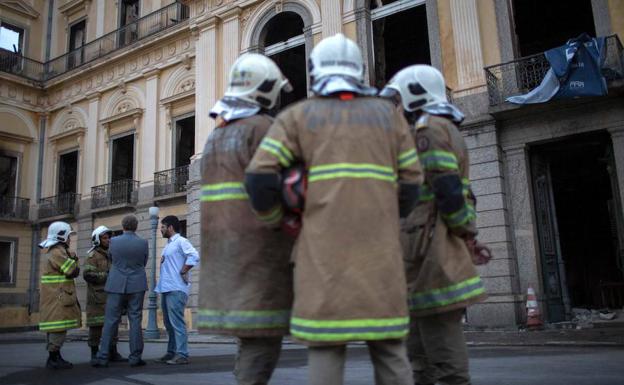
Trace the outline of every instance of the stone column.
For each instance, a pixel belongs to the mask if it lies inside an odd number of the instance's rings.
[[[471,187],[477,199],[477,215],[478,239],[490,247],[494,257],[488,264],[477,268],[484,282],[489,298],[484,302],[468,308],[468,323],[472,325],[513,325],[517,323],[518,316],[517,279],[517,268],[514,256],[507,200],[507,190],[504,184],[504,172],[496,129],[493,121],[482,121],[465,127],[466,143],[469,151]]]
[[[370,15],[370,11],[367,7],[363,6],[355,10],[357,42],[362,52],[366,69],[365,74],[365,82],[368,84],[374,82],[374,70],[373,49],[372,28],[372,24]],[[366,2],[362,2],[363,5]]]
[[[96,38],[98,38],[104,34],[105,12],[106,0],[96,0],[97,4],[96,5]]]
[[[510,207],[512,235],[513,236],[518,273],[519,289],[519,294],[524,294],[529,286],[533,287],[539,294],[543,291],[539,272],[539,257],[538,240],[536,236],[536,229],[533,219],[533,208],[531,200],[532,193],[531,188],[532,184],[529,173],[530,166],[526,144],[520,144],[503,148],[505,159],[507,186],[510,194],[508,200]]]
[[[196,154],[201,154],[206,140],[209,134],[214,128],[214,122],[209,116],[209,111],[218,99],[217,88],[217,64],[216,17],[211,17],[191,26],[197,39],[196,48],[196,57],[195,61],[196,81],[195,108],[196,113],[195,128],[195,148]]]
[[[240,52],[240,22],[239,17],[241,10],[239,7],[235,7],[218,16],[222,21],[221,44],[221,54],[222,58],[221,65],[221,84],[220,95],[224,92],[227,87],[227,85],[230,69],[238,57]]]
[[[457,63],[462,63],[457,68],[459,89],[471,88],[485,84],[483,69],[484,65],[483,60],[479,27],[479,23],[476,0],[451,0],[451,13],[456,59]]]
[[[322,21],[322,34],[323,38],[331,36],[338,33],[342,32],[342,1],[321,1],[320,3],[321,9]]]
[[[141,151],[141,168],[139,178],[142,186],[146,184],[153,184],[153,176],[156,169],[157,154],[165,149],[158,148],[158,137],[159,135],[158,122],[159,78],[160,70],[151,70],[143,74],[146,80],[145,107],[145,111],[143,117],[143,123],[140,137]]]
[[[96,160],[103,162],[103,158],[102,154],[105,150],[101,141],[98,147],[99,121],[99,105],[101,94],[97,92],[87,95],[89,103],[88,112],[88,117],[84,153],[85,155],[83,160],[84,166],[83,168],[84,172],[83,184],[82,189],[83,193],[82,198],[90,197],[91,191],[91,187],[98,184],[98,179],[95,178],[98,171],[98,166]]]

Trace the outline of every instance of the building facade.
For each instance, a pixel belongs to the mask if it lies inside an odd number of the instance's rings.
[[[550,322],[570,319],[572,307],[621,307],[624,300],[624,222],[623,218],[624,168],[624,92],[622,47],[617,36],[624,36],[624,0],[587,0],[540,2],[533,0],[132,0],[9,0],[0,2],[0,329],[35,327],[38,321],[39,272],[43,262],[37,246],[52,220],[67,220],[79,234],[71,247],[83,258],[90,246],[90,232],[101,224],[120,232],[122,216],[132,212],[140,218],[139,233],[151,236],[148,208],[158,204],[161,218],[172,213],[183,220],[183,233],[199,247],[199,159],[206,138],[215,125],[207,113],[224,91],[230,66],[242,52],[261,52],[275,59],[296,90],[282,100],[283,106],[308,95],[307,57],[316,42],[339,31],[358,42],[365,56],[367,81],[381,88],[397,70],[414,63],[430,63],[444,72],[452,99],[468,115],[462,129],[471,152],[471,178],[478,201],[480,238],[491,246],[496,258],[481,269],[490,299],[469,309],[467,318],[470,325],[516,325],[523,322],[526,287],[534,286]],[[606,68],[609,96],[518,107],[504,101],[506,97],[535,88],[548,68],[542,52],[584,32],[608,37]],[[187,318],[192,329],[199,285],[193,286]],[[79,299],[85,301],[86,283],[78,279]],[[158,238],[158,253],[165,242]]]

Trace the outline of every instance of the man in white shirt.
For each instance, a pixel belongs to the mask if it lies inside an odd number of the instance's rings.
[[[180,222],[176,216],[167,216],[162,219],[160,228],[162,236],[169,239],[162,253],[160,269],[160,278],[155,291],[161,294],[161,305],[165,327],[169,336],[167,353],[156,361],[172,365],[188,364],[188,350],[186,325],[184,317],[184,312],[188,298],[190,285],[190,269],[199,263],[199,256],[196,250],[187,239],[180,235]]]

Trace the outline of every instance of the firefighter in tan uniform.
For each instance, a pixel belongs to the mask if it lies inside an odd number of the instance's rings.
[[[405,116],[412,127],[412,133],[425,174],[425,182],[421,190],[418,204],[402,224],[402,241],[408,286],[408,302],[412,319],[408,348],[416,383],[423,385],[443,384],[462,385],[469,384],[468,360],[461,319],[466,307],[486,298],[484,286],[474,266],[489,261],[489,249],[477,242],[475,199],[469,183],[468,152],[458,126],[464,118],[461,112],[447,102],[444,80],[440,72],[431,66],[415,65],[399,71],[381,92],[381,96],[392,98],[401,103]]]
[[[202,177],[201,210],[202,236],[201,270],[198,323],[199,331],[238,337],[238,351],[235,362],[234,374],[239,385],[267,385],[281,353],[282,337],[287,333],[292,300],[292,269],[290,263],[293,240],[282,233],[267,228],[253,213],[243,183],[245,169],[273,121],[268,112],[275,106],[281,90],[291,90],[290,84],[273,61],[260,54],[247,54],[240,57],[232,67],[227,91],[224,96],[212,109],[210,115],[217,120],[217,126],[209,136],[204,148],[201,167]],[[276,218],[263,218],[272,223]]]
[[[282,171],[301,162],[307,171],[307,189],[302,220],[303,224],[294,249],[294,302],[289,331],[295,339],[309,346],[309,385],[342,385],[346,347],[348,341],[366,341],[374,367],[376,385],[413,385],[412,376],[403,339],[408,334],[409,320],[406,295],[407,291],[399,235],[399,214],[410,210],[416,199],[423,176],[406,120],[392,104],[375,96],[376,90],[364,85],[364,68],[360,50],[354,42],[338,34],[320,42],[311,52],[309,69],[314,97],[298,103],[279,114],[247,170],[246,185],[252,204],[261,217],[278,219],[283,212],[280,196]]]
[[[63,359],[61,355],[61,349],[65,341],[67,330],[81,327],[81,310],[77,299],[74,278],[78,276],[80,271],[76,255],[69,250],[70,240],[70,235],[75,234],[68,223],[62,222],[54,222],[49,226],[46,240],[39,244],[40,248],[47,249],[45,265],[42,269],[40,303],[40,316],[39,329],[47,333],[47,348],[49,355],[45,366],[50,369],[68,369],[74,367],[71,363]]]
[[[83,266],[83,277],[87,284],[87,293],[86,322],[89,329],[89,333],[88,344],[91,350],[91,359],[94,359],[97,353],[102,333],[102,329],[104,322],[106,299],[106,293],[104,289],[111,263],[108,253],[108,249],[112,235],[112,231],[105,226],[100,226],[92,232],[92,243],[93,247],[89,250],[86,261]],[[111,348],[110,357],[110,361],[125,361],[125,359],[119,354],[115,343]]]

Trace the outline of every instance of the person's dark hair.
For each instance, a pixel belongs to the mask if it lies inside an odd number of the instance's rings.
[[[179,219],[175,216],[174,215],[170,215],[165,217],[161,220],[161,223],[165,225],[166,227],[171,226],[172,226],[175,232],[178,233],[180,232],[180,223]]]
[[[126,215],[122,220],[122,227],[124,231],[130,231],[135,232],[137,229],[138,225],[138,221],[135,215]]]

